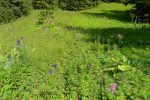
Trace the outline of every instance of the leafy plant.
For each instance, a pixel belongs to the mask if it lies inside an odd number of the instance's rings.
[[[16,45],[17,46],[14,46],[12,50],[9,52],[5,54],[1,54],[0,59],[0,64],[6,69],[12,66],[12,65],[17,63],[18,64],[23,64],[24,63],[25,64],[24,60],[25,62],[27,60],[25,51],[25,47],[23,38],[23,36],[21,40],[17,40]]]
[[[49,9],[53,10],[57,8],[58,0],[33,0],[32,5],[34,9]]]
[[[53,12],[49,10],[45,10],[40,13],[40,17],[38,23],[38,24],[42,24],[41,25],[45,23],[45,24],[48,23],[49,24],[53,19]]]

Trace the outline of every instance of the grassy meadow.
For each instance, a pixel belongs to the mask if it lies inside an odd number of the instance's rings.
[[[48,22],[41,25],[38,24],[39,15],[42,10],[33,10],[30,16],[21,18],[14,22],[6,24],[0,26],[0,99],[5,100],[149,100],[150,98],[150,24],[144,24],[132,23],[126,12],[132,8],[132,5],[123,6],[123,4],[115,3],[102,3],[98,6],[91,9],[80,11],[66,11],[58,10],[53,12],[53,19]],[[112,92],[110,89],[112,84],[117,84],[117,86]]]

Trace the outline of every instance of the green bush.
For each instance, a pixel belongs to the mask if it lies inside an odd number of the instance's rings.
[[[80,10],[94,6],[98,4],[99,2],[99,0],[59,0],[59,4],[62,9],[71,10],[76,10],[74,11]]]
[[[58,3],[58,0],[33,0],[32,5],[34,9],[55,9]]]
[[[0,23],[5,23],[9,22],[14,19],[15,16],[14,15],[12,11],[8,9],[1,7],[0,8]]]
[[[54,9],[58,7],[59,7],[63,9],[70,10],[76,10],[74,11],[79,10],[80,10],[94,6],[98,4],[99,2],[99,0],[34,0],[32,3],[33,7],[36,9]]]
[[[132,10],[130,15],[133,21],[138,22],[150,23],[150,2],[148,1],[142,0],[140,1],[136,1],[136,4]]]
[[[133,3],[136,5],[132,7],[134,8],[131,10],[130,11],[130,17],[132,18],[132,22],[146,23],[150,23],[150,1],[146,0],[125,0],[127,4],[129,3]]]
[[[21,16],[25,16],[29,15],[31,7],[29,0],[21,0],[23,1],[15,0],[0,0],[0,21],[1,25],[3,23],[7,23],[14,19],[20,18]]]
[[[52,18],[53,20],[53,12],[52,12],[49,10],[44,10],[43,12],[42,10],[39,16],[40,16],[38,23],[39,24],[41,25],[48,21],[49,22]]]

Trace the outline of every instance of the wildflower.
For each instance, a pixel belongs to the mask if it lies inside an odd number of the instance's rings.
[[[53,72],[52,71],[52,70],[49,71],[50,73],[51,76]]]
[[[117,83],[114,83],[110,85],[108,89],[110,93],[111,91],[112,95],[116,90],[117,86],[118,87]]]
[[[16,44],[17,42],[17,45],[20,45],[20,40],[17,40]]]
[[[56,70],[57,65],[58,64],[54,64],[53,66]]]

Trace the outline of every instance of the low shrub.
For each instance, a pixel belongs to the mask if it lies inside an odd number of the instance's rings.
[[[58,1],[56,0],[33,0],[32,5],[34,9],[55,9],[58,3]]]
[[[29,0],[24,0],[20,1],[16,0],[10,1],[12,0],[1,0],[0,3],[0,24],[5,23],[7,23],[13,20],[21,17],[22,16],[26,16],[30,14],[31,5],[30,4]]]
[[[14,15],[12,11],[8,9],[1,7],[0,8],[0,23],[2,23],[0,24],[9,22],[14,19],[15,16]]]
[[[41,25],[47,22],[48,22],[53,19],[53,12],[49,10],[44,10],[43,12],[42,10],[39,16],[40,16],[38,23],[39,24]]]

